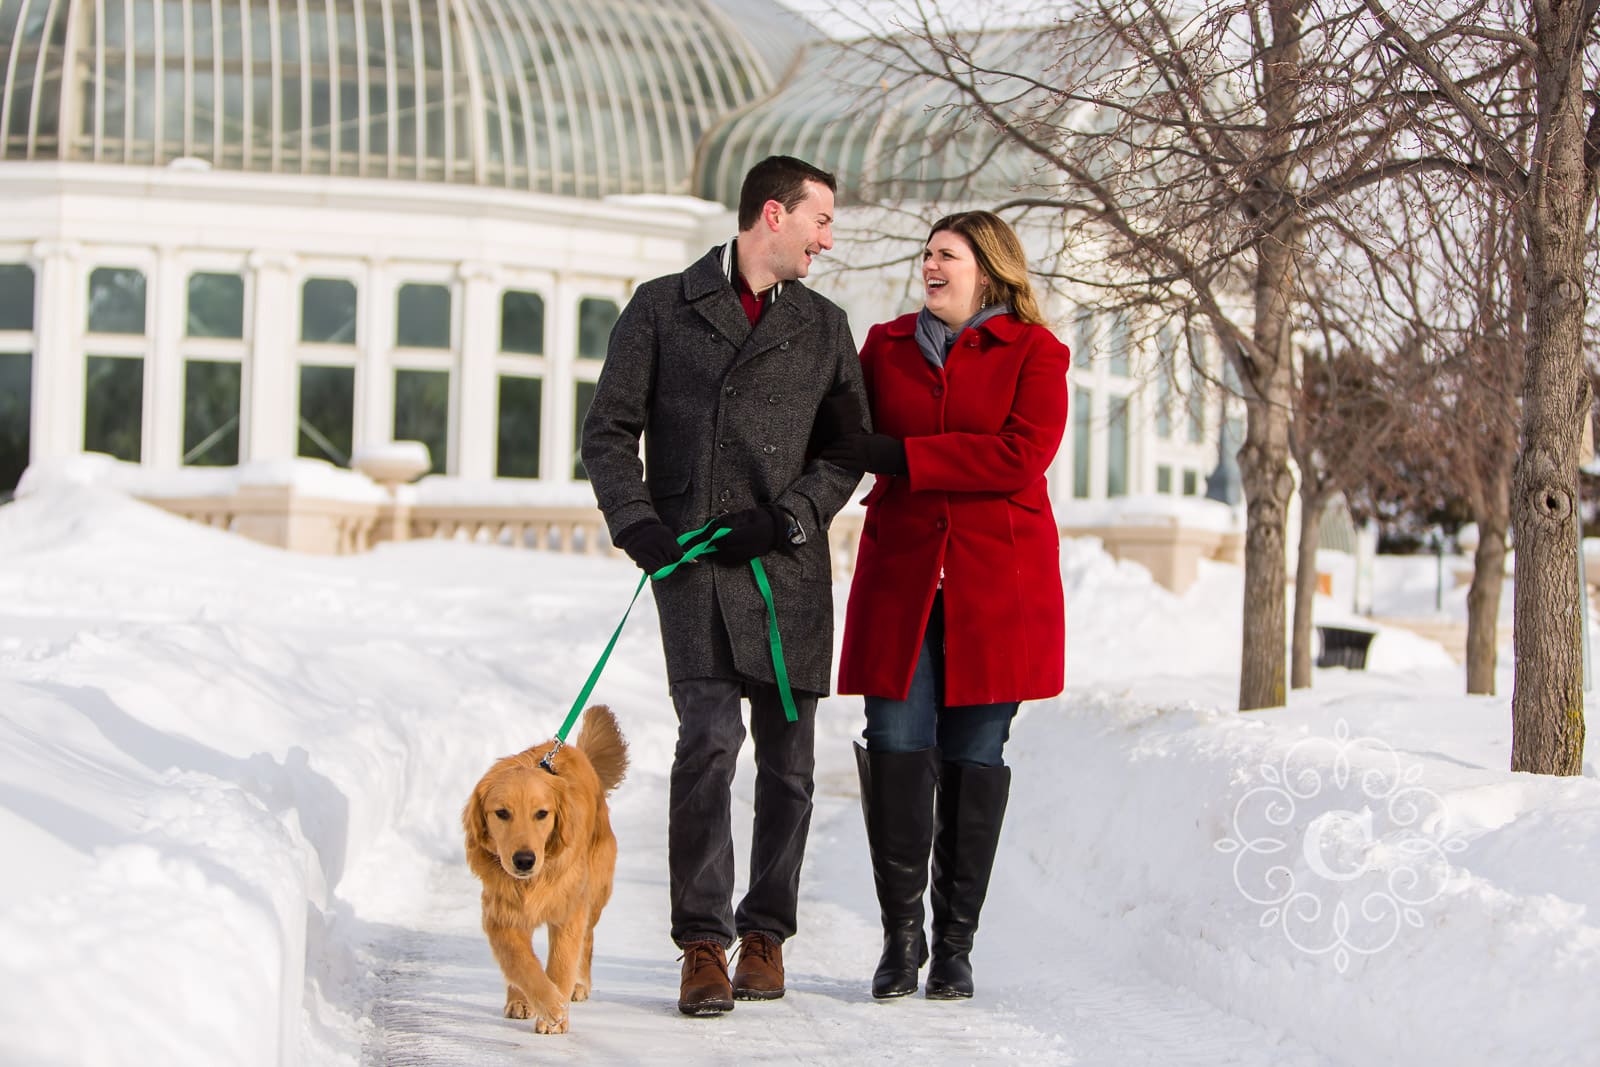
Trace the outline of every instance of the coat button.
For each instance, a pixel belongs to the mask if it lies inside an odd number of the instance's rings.
[[[780,351],[786,351],[790,346],[790,342],[784,340],[779,346]]]
[[[948,527],[948,520],[942,517],[936,520],[934,524],[936,529],[942,531],[946,530]]]
[[[778,395],[774,394],[767,398],[769,405],[777,405],[780,399]]]
[[[936,398],[944,396],[944,387],[935,385],[931,391],[931,395]]]
[[[769,444],[763,447],[763,453],[769,455],[774,454],[776,450],[775,446]]]
[[[725,388],[725,395],[729,397],[735,397],[737,394],[737,389],[733,386],[730,385]]]
[[[726,502],[730,500],[732,495],[730,489],[723,489],[720,494],[719,497],[721,501]]]
[[[719,450],[725,450],[728,446],[728,441],[719,441],[717,445]]]
[[[978,342],[976,337],[970,337],[967,342],[967,347],[977,347]]]

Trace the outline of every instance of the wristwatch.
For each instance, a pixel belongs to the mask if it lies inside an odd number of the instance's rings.
[[[797,547],[805,544],[807,539],[804,529],[793,515],[785,511],[781,511],[788,521],[785,531],[785,537],[790,545]]]

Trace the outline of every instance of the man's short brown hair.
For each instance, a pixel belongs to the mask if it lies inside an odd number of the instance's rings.
[[[806,198],[806,182],[818,182],[834,192],[838,190],[835,176],[799,159],[789,156],[773,155],[755,164],[745,176],[741,190],[738,218],[738,226],[741,232],[752,228],[760,218],[762,209],[766,202],[776,200],[787,210],[792,210]]]

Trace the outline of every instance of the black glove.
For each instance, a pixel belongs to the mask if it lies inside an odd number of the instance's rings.
[[[670,528],[658,520],[645,519],[626,528],[613,537],[613,543],[620,548],[641,568],[648,574],[653,574],[662,568],[681,560],[685,553],[684,547],[678,543]]]
[[[845,435],[822,449],[817,458],[854,472],[862,472],[887,475],[904,476],[909,473],[904,442],[886,435],[859,432]]]
[[[733,513],[718,520],[718,527],[727,527],[731,532],[714,540],[714,551],[704,557],[722,565],[742,565],[769,552],[780,543],[780,537],[787,526],[787,518],[778,506],[768,503]]]
[[[851,389],[848,383],[839,383],[827,394],[819,406],[807,450],[808,454],[813,454],[849,434],[864,432],[866,424],[866,413],[860,400]]]

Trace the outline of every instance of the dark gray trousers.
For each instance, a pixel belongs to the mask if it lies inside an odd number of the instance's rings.
[[[742,934],[761,931],[783,942],[795,933],[799,879],[812,809],[816,695],[794,693],[799,721],[788,723],[775,685],[709,677],[676,682],[669,687],[680,727],[670,779],[668,845],[672,938],[678,946],[707,939],[728,947]],[[745,732],[740,697],[749,698],[755,762],[754,815],[748,887],[735,913],[732,904],[735,870],[731,820],[731,787]]]

